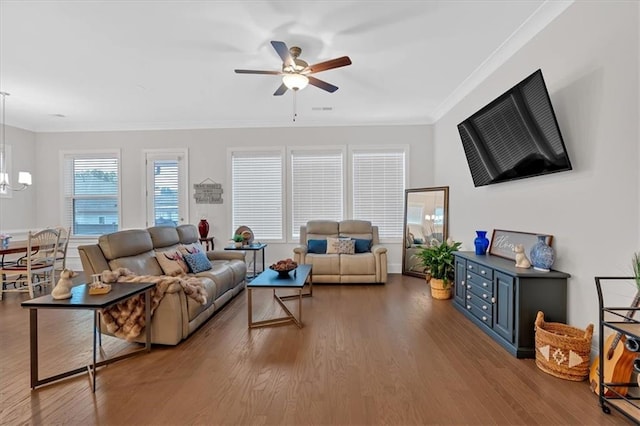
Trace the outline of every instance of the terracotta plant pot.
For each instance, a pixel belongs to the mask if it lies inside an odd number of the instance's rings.
[[[444,287],[444,280],[440,279],[431,278],[429,282],[431,290],[431,294],[434,299],[443,300],[451,299],[452,289],[451,285]]]

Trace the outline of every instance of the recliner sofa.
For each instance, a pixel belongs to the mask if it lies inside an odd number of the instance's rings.
[[[151,321],[151,343],[170,345],[176,345],[192,333],[230,300],[244,289],[246,273],[245,251],[206,251],[212,269],[194,274],[202,280],[207,294],[207,303],[203,305],[188,297],[179,286],[166,293],[155,311]],[[199,244],[197,228],[193,225],[181,225],[177,227],[159,226],[143,229],[126,230],[100,236],[97,244],[79,246],[78,248],[86,279],[89,280],[92,274],[100,274],[105,270],[115,270],[122,267],[129,269],[138,275],[165,275],[156,255],[164,251],[178,248],[182,245]],[[144,338],[142,334],[137,340],[142,342]],[[104,333],[107,327],[101,327]]]
[[[300,245],[294,249],[294,260],[300,264],[312,264],[313,283],[387,283],[387,248],[380,245],[378,227],[372,225],[370,221],[356,220],[333,221],[321,220],[313,220],[300,227]],[[338,245],[338,252],[333,253],[329,241]],[[351,240],[353,244],[343,245],[335,240]],[[345,250],[341,250],[343,246],[347,246]],[[350,251],[352,245],[354,250]]]

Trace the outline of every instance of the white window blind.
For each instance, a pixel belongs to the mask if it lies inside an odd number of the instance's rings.
[[[352,182],[352,210],[354,219],[368,220],[379,227],[379,238],[402,238],[403,232],[403,219],[405,180],[405,151],[397,150],[353,151],[352,156]]]
[[[98,235],[118,231],[120,222],[119,195],[119,162],[117,154],[65,154],[64,159],[63,186],[64,196],[63,219],[65,226],[71,227],[73,235]]]
[[[313,219],[342,220],[344,209],[343,203],[344,197],[344,176],[343,155],[342,151],[291,151],[291,179],[292,201],[291,212],[292,216],[291,227],[292,239],[299,238],[300,226]]]
[[[240,226],[248,226],[253,232],[256,240],[283,240],[283,159],[281,151],[275,152],[232,152],[232,175],[232,232]]]
[[[179,165],[177,160],[154,160],[153,163],[153,220],[154,225],[178,225],[180,221],[179,206]]]

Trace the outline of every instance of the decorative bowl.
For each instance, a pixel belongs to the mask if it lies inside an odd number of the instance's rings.
[[[269,268],[277,272],[280,278],[284,278],[288,277],[290,272],[294,270],[298,266],[297,263],[289,259],[287,260],[283,260],[269,266]]]

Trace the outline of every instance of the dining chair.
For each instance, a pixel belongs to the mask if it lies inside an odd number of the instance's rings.
[[[70,228],[59,227],[55,229],[59,230],[59,238],[56,251],[55,268],[55,277],[59,277],[61,272],[66,268],[66,259],[69,241],[70,239]]]
[[[59,241],[60,233],[59,229],[44,229],[37,232],[29,231],[28,235],[26,252],[24,256],[18,260],[15,264],[3,265],[0,270],[0,280],[2,280],[0,287],[0,301],[4,292],[29,292],[30,298],[34,298],[34,286],[41,286],[43,290],[46,285],[53,285],[55,277],[55,269],[56,255]],[[12,289],[5,288],[5,281],[13,283],[16,287]]]

